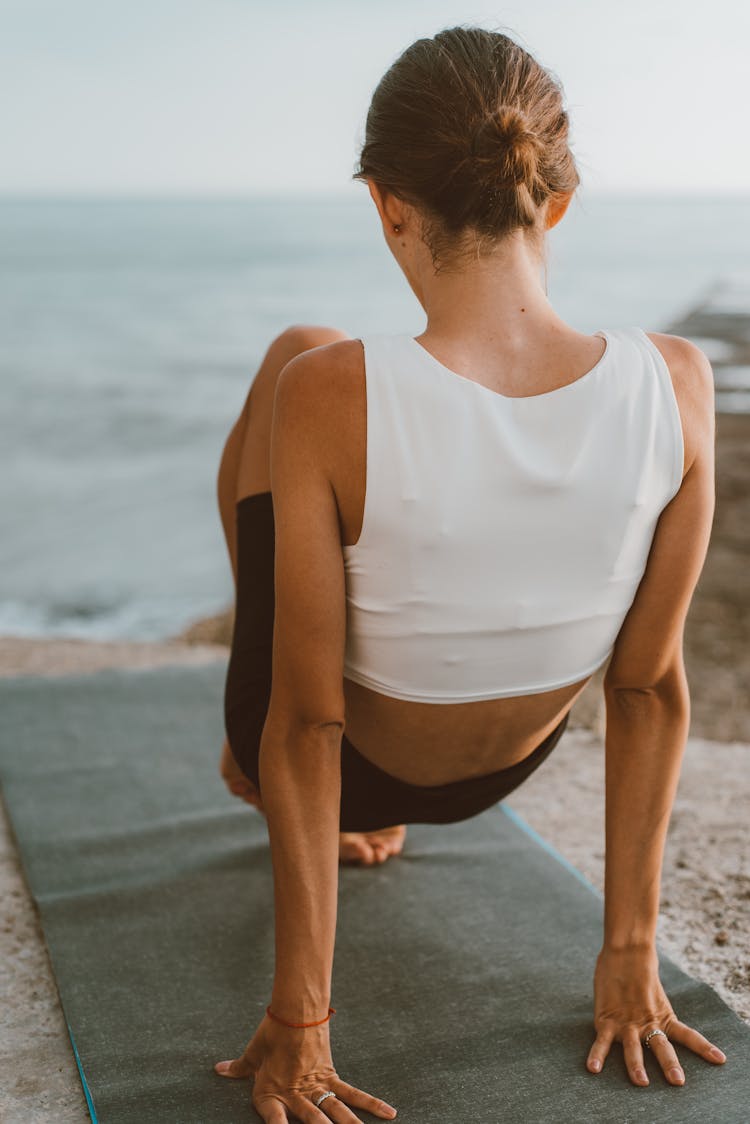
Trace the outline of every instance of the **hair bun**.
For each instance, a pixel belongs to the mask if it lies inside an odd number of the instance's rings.
[[[486,181],[531,186],[537,177],[540,155],[543,148],[541,140],[530,128],[528,118],[522,109],[511,105],[502,105],[483,121],[472,138],[471,155],[480,178]]]
[[[380,80],[368,108],[365,141],[354,178],[373,182],[414,208],[420,236],[430,252],[436,270],[481,257],[511,233],[521,232],[537,252],[543,250],[547,226],[542,209],[549,199],[570,196],[581,182],[569,141],[569,124],[560,83],[529,52],[507,35],[482,28],[457,26],[415,41],[392,64]]]

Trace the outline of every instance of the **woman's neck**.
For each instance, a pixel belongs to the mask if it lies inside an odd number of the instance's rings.
[[[523,346],[525,340],[543,330],[565,327],[549,301],[543,287],[543,264],[524,238],[520,236],[507,238],[491,255],[462,264],[460,268],[435,271],[428,253],[420,253],[412,265],[413,275],[412,286],[427,315],[427,331],[431,337],[448,339],[465,338],[492,340],[502,339],[510,346]]]

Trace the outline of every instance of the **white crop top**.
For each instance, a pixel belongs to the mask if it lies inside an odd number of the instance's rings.
[[[343,547],[346,580],[347,624],[344,676],[384,694],[412,701],[451,703],[541,692],[579,681],[606,661],[643,575],[658,517],[681,486],[684,452],[682,426],[670,375],[662,355],[640,327],[597,331],[607,346],[597,364],[577,381],[546,393],[523,397],[507,397],[447,368],[409,334],[368,334],[364,339],[367,416],[366,491],[362,532],[356,544]]]

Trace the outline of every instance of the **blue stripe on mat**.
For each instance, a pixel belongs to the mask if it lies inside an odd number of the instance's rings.
[[[72,1029],[70,1025],[66,1020],[67,1027],[75,1059],[83,1089],[90,1117],[93,1124],[98,1124],[98,1119],[88,1084],[84,1072]]]
[[[600,890],[596,887],[568,860],[562,855],[546,840],[533,829],[516,811],[501,802],[499,806],[501,811],[510,818],[513,823],[527,834],[540,846],[552,856],[581,882],[598,898],[603,901],[604,897]]]

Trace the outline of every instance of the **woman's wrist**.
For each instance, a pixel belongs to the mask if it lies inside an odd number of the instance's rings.
[[[267,1013],[264,1021],[265,1033],[271,1043],[275,1043],[284,1048],[311,1050],[330,1049],[330,1035],[331,1019],[316,1025],[301,1027],[290,1026],[271,1017]]]
[[[646,953],[654,950],[656,941],[656,925],[646,925],[636,929],[630,925],[622,931],[616,930],[609,930],[605,927],[602,944],[602,949],[612,952],[637,953]]]
[[[605,939],[602,944],[599,955],[602,960],[606,958],[623,962],[631,961],[641,963],[658,963],[658,956],[655,941],[647,942],[633,942],[629,943],[617,942],[612,943]]]
[[[615,893],[614,880],[614,858],[609,871],[609,885],[605,885],[605,898],[603,922],[603,944],[610,949],[646,949],[654,947],[659,913],[659,889],[660,869],[654,869],[651,874],[654,885],[636,896],[628,886]],[[641,870],[656,864],[657,857],[653,851],[649,856],[640,856]],[[620,867],[620,882],[624,885],[623,877],[626,871]]]
[[[309,1023],[327,1019],[332,1004],[329,992],[307,992],[303,993],[299,990],[292,991],[274,988],[269,1003],[270,1011],[282,1021],[290,1023]]]
[[[275,1010],[269,1004],[266,1009],[266,1014],[274,1021],[287,1026],[297,1029],[301,1029],[326,1024],[335,1012],[335,1008],[329,1007],[326,1014],[319,1018],[301,1020],[297,1019],[291,1020],[282,1016]]]

